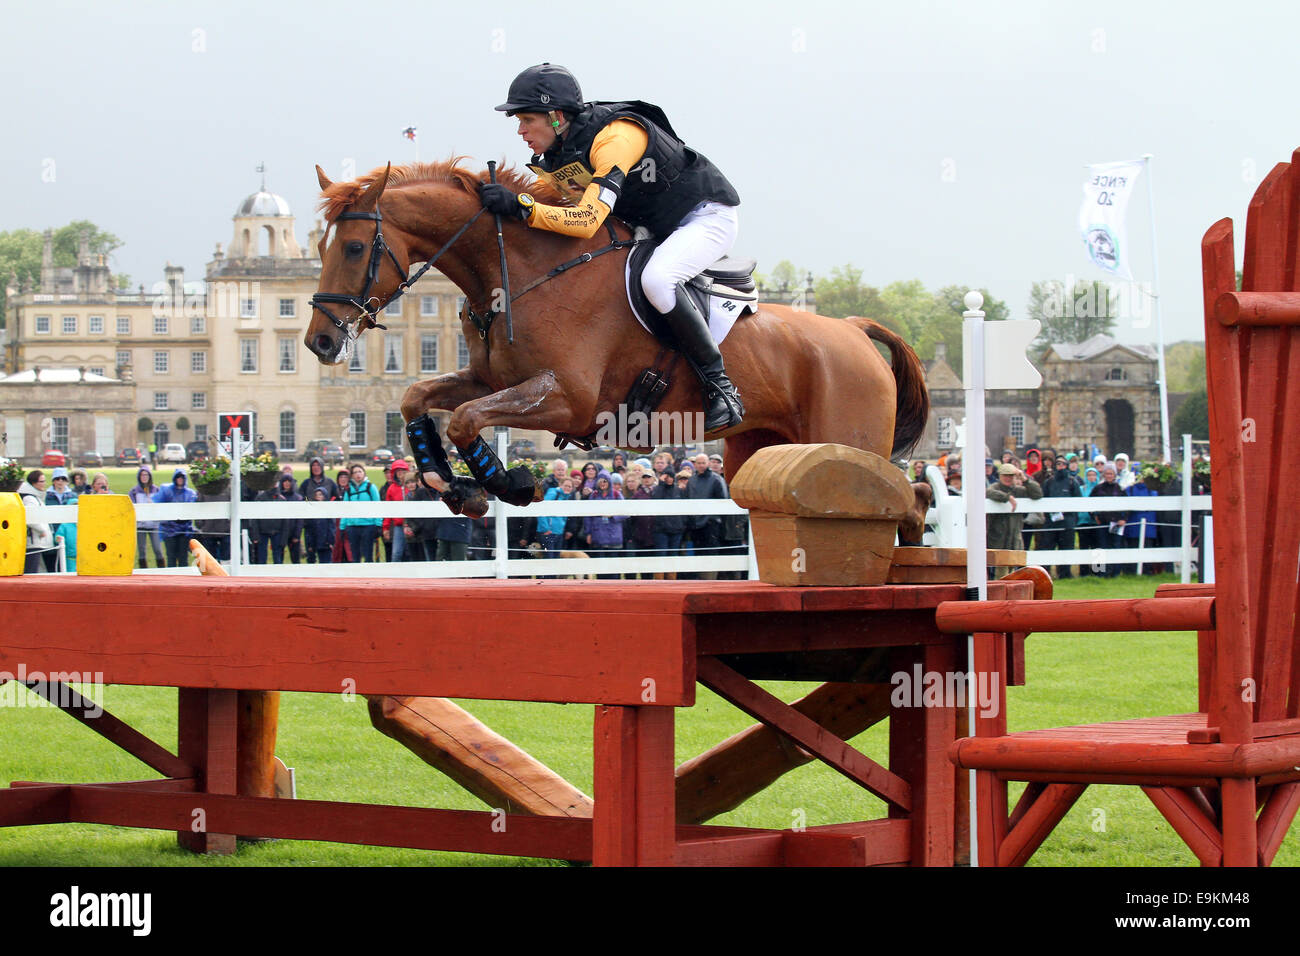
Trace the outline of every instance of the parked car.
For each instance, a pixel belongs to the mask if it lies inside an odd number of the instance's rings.
[[[194,461],[209,457],[210,453],[208,442],[201,440],[197,440],[189,442],[185,446],[187,460]]]
[[[524,439],[519,439],[509,443],[507,447],[507,456],[512,459],[535,459],[537,455],[535,444],[532,440]]]
[[[341,445],[322,439],[310,441],[303,452],[303,460],[309,462],[314,458],[319,457],[327,465],[341,465],[345,463],[345,452]]]
[[[389,448],[377,448],[372,455],[372,464],[377,465],[383,465],[392,463],[395,459],[394,453]]]
[[[120,451],[117,457],[117,463],[118,467],[137,466],[140,464],[140,456],[136,448],[125,448]]]
[[[274,458],[278,458],[278,452],[276,444],[271,441],[260,441],[256,445],[254,454],[259,456],[264,453],[268,453]]]
[[[173,463],[182,464],[186,462],[186,453],[185,446],[179,443],[166,443],[158,457],[160,462]]]
[[[67,458],[64,452],[57,449],[48,449],[42,454],[41,465],[45,467],[63,467],[67,465]]]
[[[75,462],[76,466],[87,468],[102,468],[104,464],[102,456],[98,453],[93,451],[88,451],[82,453],[76,457]]]

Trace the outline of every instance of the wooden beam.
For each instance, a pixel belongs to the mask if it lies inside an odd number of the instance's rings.
[[[1192,851],[1203,866],[1221,866],[1223,859],[1222,838],[1218,826],[1206,813],[1203,804],[1181,788],[1143,786],[1142,790]]]
[[[999,632],[1058,632],[1211,630],[1215,628],[1215,598],[1169,598],[1160,599],[1098,600],[947,602],[940,604],[936,611],[936,621],[940,630],[948,633]]]
[[[1021,816],[1017,825],[1008,831],[997,850],[997,865],[1001,867],[1023,866],[1083,793],[1087,784],[1050,784],[1044,788],[1041,794]]]
[[[1300,325],[1300,292],[1231,292],[1223,292],[1215,301],[1214,310],[1215,318],[1225,326],[1271,326]]]

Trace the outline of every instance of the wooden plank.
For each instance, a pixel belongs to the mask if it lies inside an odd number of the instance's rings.
[[[481,811],[463,811],[308,800],[286,800],[210,794],[202,797],[210,826],[238,832],[252,832],[278,838],[559,859],[584,860],[591,858],[592,822],[576,818],[513,816]],[[72,821],[175,830],[188,825],[197,795],[153,792],[129,792],[88,785],[69,785]]]
[[[959,567],[964,570],[967,563],[967,548],[919,547],[896,547],[893,552],[893,564],[898,567]],[[1027,552],[1021,550],[987,549],[986,564],[990,566],[1003,566],[1024,564],[1027,559]]]
[[[183,688],[178,689],[178,745],[180,759],[190,766],[201,783],[202,792],[182,798],[189,806],[189,817],[178,830],[178,844],[194,852],[228,854],[235,850],[235,834],[267,836],[252,830],[213,830],[214,823],[208,816],[209,795],[235,794],[237,785],[237,695],[236,691]],[[119,802],[129,804],[132,798],[148,796],[139,794],[118,794]]]
[[[198,781],[193,778],[156,778],[136,781],[114,782],[102,782],[80,785],[111,789],[190,793],[198,790]],[[36,787],[66,787],[71,785],[53,782],[29,781],[11,781],[11,788]]]
[[[0,827],[19,826],[71,822],[68,785],[52,784],[47,786],[18,786],[0,790]]]
[[[385,696],[369,700],[370,719],[377,730],[396,740],[491,807],[514,814],[558,815],[591,818],[593,805],[590,797],[451,701],[441,698],[403,697]]]
[[[1252,739],[1261,740],[1300,734],[1300,719],[1292,718],[1281,720],[1255,722],[1252,726]],[[1220,743],[1220,730],[1217,726],[1188,731],[1187,738],[1188,743]]]
[[[697,664],[699,681],[750,715],[772,726],[795,741],[818,758],[842,774],[888,802],[905,810],[911,810],[913,797],[910,786],[904,781],[773,696],[745,680],[714,658],[701,657]]]
[[[769,867],[787,865],[783,853],[786,832],[778,830],[684,838],[682,832],[685,828],[678,828],[675,862],[677,866],[718,866]]]
[[[1204,630],[1215,628],[1215,598],[1163,598],[1162,599],[1100,600],[945,602],[936,610],[936,621],[940,630],[949,633],[970,633],[978,631],[1059,632]]]
[[[1153,787],[1143,786],[1143,791],[1197,857],[1202,866],[1221,866],[1223,858],[1222,840],[1218,828],[1195,799],[1181,789],[1170,787]]]
[[[29,669],[53,669],[72,658],[88,670],[103,672],[108,683],[336,692],[347,689],[364,694],[427,695],[572,702],[641,704],[645,679],[655,680],[655,706],[689,705],[693,701],[694,683],[681,615],[630,613],[616,600],[597,611],[573,610],[549,597],[550,610],[519,611],[494,597],[465,614],[443,589],[435,606],[426,594],[423,607],[375,607],[371,587],[320,590],[314,586],[339,582],[309,580],[301,591],[275,582],[228,578],[168,578],[170,591],[146,582],[137,592],[132,586],[146,578],[82,580],[78,591],[29,584],[40,575],[0,581],[0,617],[8,621],[11,635],[0,648],[0,670],[24,661]],[[551,632],[559,610],[564,610],[565,640],[539,641],[536,635]],[[262,606],[261,601],[296,595],[297,604]],[[44,636],[53,631],[64,635],[56,649]],[[306,603],[315,599],[353,604]]]
[[[804,831],[785,833],[784,861],[787,866],[844,867],[905,865],[912,861],[911,852],[913,821],[906,819],[888,819],[843,825],[839,828],[810,828]]]
[[[860,611],[804,611],[796,613],[734,614],[711,615],[700,622],[697,628],[698,654],[705,656],[765,652],[804,652],[842,648],[858,649],[896,646],[903,643],[950,643],[950,639],[935,629],[932,609],[884,610],[868,613]]]
[[[670,866],[674,864],[676,832],[675,810],[674,743],[675,709],[660,707],[632,708],[636,715],[636,857],[638,866]]]
[[[27,681],[25,685],[80,722],[139,760],[152,769],[169,777],[190,777],[193,773],[193,768],[163,747],[62,682],[54,681]]]

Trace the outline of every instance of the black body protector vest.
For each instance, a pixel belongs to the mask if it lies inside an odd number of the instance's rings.
[[[632,169],[607,177],[600,182],[618,196],[611,212],[630,226],[646,226],[659,241],[671,234],[694,207],[706,200],[737,207],[741,200],[727,178],[702,154],[689,148],[678,138],[660,107],[639,101],[620,102],[590,102],[571,120],[566,135],[542,156],[534,155],[529,167],[542,179],[551,179],[562,192],[577,198],[595,177],[589,150],[597,133],[616,120],[629,119],[643,128],[649,137],[645,157]]]

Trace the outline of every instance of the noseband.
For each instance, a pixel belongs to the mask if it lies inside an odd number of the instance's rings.
[[[377,279],[382,257],[386,253],[400,276],[406,277],[407,268],[403,267],[382,235],[382,214],[378,212],[341,212],[334,221],[357,220],[370,220],[375,222],[375,232],[364,287],[359,295],[317,292],[310,300],[310,305],[324,314],[335,327],[347,334],[349,323],[364,319],[368,324],[365,328],[387,329],[375,319],[379,312],[407,292],[464,233],[486,211],[481,207],[415,274],[402,280],[392,294],[382,302],[370,293]],[[352,306],[359,314],[346,322],[337,317],[325,304],[338,304]],[[372,310],[369,303],[378,303]]]

